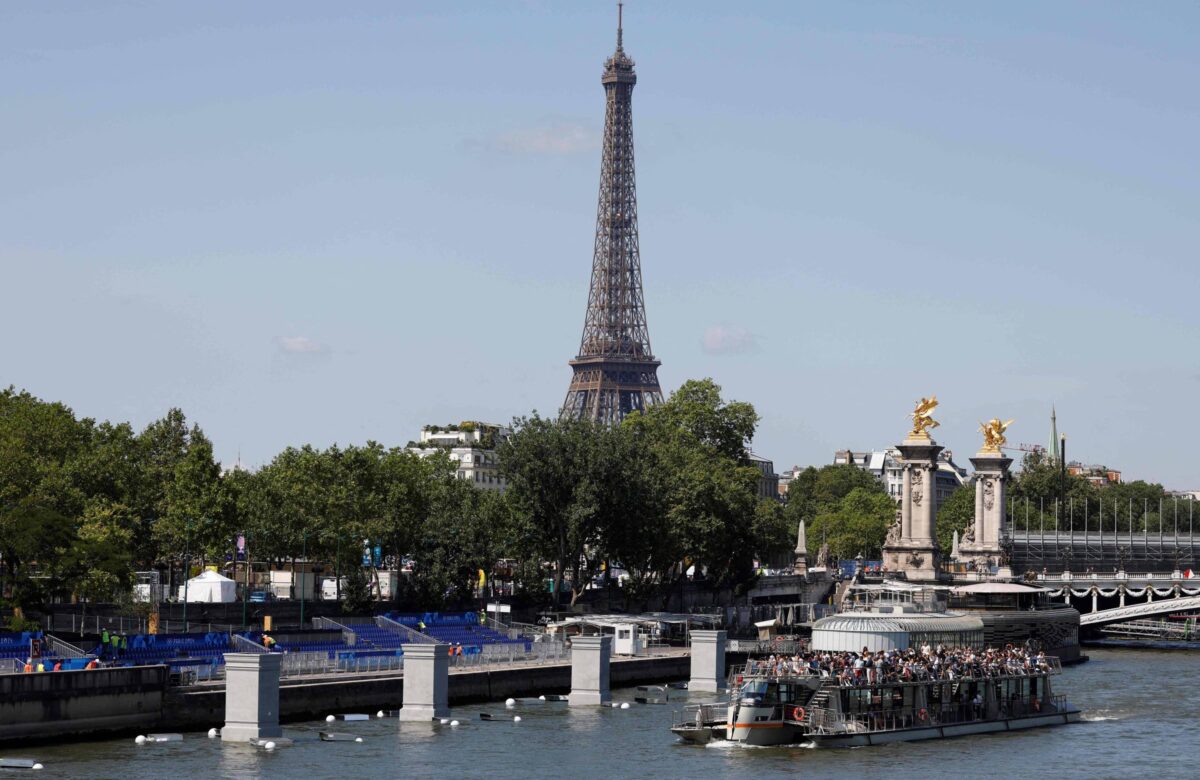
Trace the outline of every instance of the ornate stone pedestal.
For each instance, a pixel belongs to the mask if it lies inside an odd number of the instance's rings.
[[[992,451],[985,449],[970,460],[975,470],[976,492],[974,522],[968,529],[959,546],[961,560],[974,561],[980,570],[1006,566],[1003,542],[1007,535],[1006,510],[1006,488],[1012,459],[1005,456],[998,450]]]
[[[936,536],[935,490],[938,455],[942,449],[927,434],[920,437],[909,436],[898,447],[901,453],[903,466],[903,485],[898,529],[893,530],[884,548],[884,564],[889,572],[903,573],[909,581],[936,581],[940,572],[940,558]]]

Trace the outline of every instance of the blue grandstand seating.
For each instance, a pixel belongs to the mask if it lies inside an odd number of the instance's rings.
[[[439,641],[454,645],[461,645],[467,648],[481,648],[486,645],[505,644],[523,645],[528,653],[529,643],[522,639],[510,639],[503,634],[488,627],[479,625],[477,614],[472,612],[450,613],[432,612],[428,613],[392,613],[385,617],[421,632]]]
[[[209,665],[216,666],[224,663],[224,653],[230,650],[230,637],[220,631],[201,634],[178,634],[136,635],[128,637],[127,648],[114,654],[112,650],[98,644],[92,653],[124,666],[166,664],[174,668],[179,668]]]
[[[24,660],[28,658],[30,647],[30,640],[35,638],[40,639],[45,638],[41,631],[29,631],[16,633],[0,633],[0,659],[13,659]],[[53,648],[44,644],[42,650],[42,657],[46,659],[57,658]]]

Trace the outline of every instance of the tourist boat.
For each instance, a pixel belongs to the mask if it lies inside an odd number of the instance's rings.
[[[835,679],[811,674],[780,674],[737,668],[730,673],[730,699],[726,702],[691,705],[678,714],[671,731],[688,743],[721,740],[758,746],[797,744],[819,747],[854,747],[1035,728],[1079,721],[1081,714],[1064,696],[1053,694],[1050,678],[1062,672],[1058,658],[1045,657],[1038,667],[1027,672],[1004,672],[979,678],[965,677],[952,680],[895,681],[878,684],[846,685]]]

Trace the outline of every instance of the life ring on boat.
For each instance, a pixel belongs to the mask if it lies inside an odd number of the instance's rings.
[[[929,715],[927,709],[923,708],[917,712],[917,719],[922,722],[927,722],[929,719]]]
[[[788,711],[788,716],[790,720],[799,722],[804,720],[806,716],[806,712],[804,708],[800,706],[791,706]]]

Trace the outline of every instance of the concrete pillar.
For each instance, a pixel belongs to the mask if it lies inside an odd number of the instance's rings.
[[[257,738],[281,737],[282,733],[279,723],[279,695],[281,654],[230,653],[225,655],[226,686],[225,723],[221,731],[221,741],[244,742]]]
[[[448,689],[449,644],[408,644],[404,646],[403,669],[403,703],[398,715],[400,721],[428,721],[449,716]]]
[[[977,478],[975,484],[976,491],[975,496],[974,533],[974,538],[976,545],[980,544],[986,541],[986,534],[984,514],[984,487],[982,478]]]
[[[902,515],[901,541],[905,544],[909,543],[913,535],[912,518],[911,485],[911,469],[907,465],[903,468],[902,495],[901,499]]]
[[[612,636],[598,636],[584,637],[573,637],[571,646],[572,680],[571,690],[568,700],[569,706],[604,705],[611,702],[610,681],[610,668]]]
[[[726,690],[725,660],[726,646],[726,632],[722,630],[694,630],[690,632],[691,644],[691,676],[688,690],[711,692]]]

